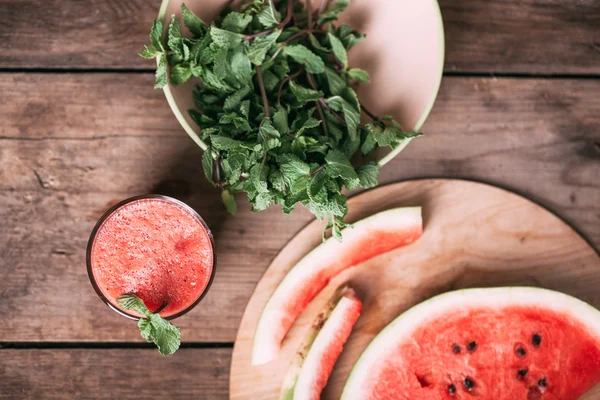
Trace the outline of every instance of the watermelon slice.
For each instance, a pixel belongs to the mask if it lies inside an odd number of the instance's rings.
[[[470,289],[443,294],[410,309],[389,324],[368,346],[354,367],[343,391],[342,400],[407,399],[433,400],[450,399],[539,400],[576,400],[600,380],[600,312],[583,302],[567,295],[543,289],[516,288]]]
[[[300,400],[305,399],[318,400],[333,369],[334,365],[342,351],[343,347],[362,311],[362,303],[351,288],[344,286],[337,291],[323,311],[319,314],[292,362],[291,366],[284,379],[281,393],[280,400]]]
[[[316,248],[299,261],[288,273],[279,285],[267,303],[258,322],[254,337],[252,356],[252,365],[264,364],[276,358],[283,339],[293,323],[310,302],[329,281],[333,277],[344,270],[378,255],[413,242],[422,235],[422,220],[420,207],[394,209],[382,212],[355,223],[353,228],[343,229],[343,242],[331,238]]]

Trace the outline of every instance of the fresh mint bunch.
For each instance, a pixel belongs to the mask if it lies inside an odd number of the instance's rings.
[[[161,317],[160,315],[150,312],[141,299],[137,296],[133,294],[123,294],[117,300],[118,304],[125,310],[133,310],[139,314],[145,316],[145,318],[139,318],[138,325],[142,337],[148,342],[155,343],[159,351],[163,355],[169,355],[174,353],[180,346],[180,329]]]
[[[369,82],[368,72],[348,65],[347,51],[364,39],[364,35],[346,25],[334,23],[349,4],[349,0],[322,1],[322,7],[312,10],[309,1],[305,6],[298,0],[251,0],[237,9],[225,8],[214,22],[208,25],[182,4],[182,20],[193,36],[183,37],[181,22],[173,15],[163,38],[163,21],[154,21],[149,44],[140,54],[144,58],[158,58],[155,87],[178,85],[190,80],[197,84],[193,93],[196,108],[188,111],[201,130],[201,138],[208,146],[201,160],[207,180],[223,190],[223,200],[231,213],[236,211],[234,194],[245,192],[254,210],[259,211],[278,203],[287,214],[299,203],[305,205],[320,219],[326,218],[334,236],[340,239],[348,208],[343,189],[370,188],[378,184],[379,166],[375,161],[363,161],[378,147],[396,147],[420,133],[404,131],[390,116],[377,117],[361,106],[355,91],[359,84]],[[370,119],[370,123],[361,124],[361,112]]]

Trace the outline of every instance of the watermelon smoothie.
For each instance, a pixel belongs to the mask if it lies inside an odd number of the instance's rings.
[[[182,315],[193,308],[202,298],[209,288],[215,273],[215,258],[212,234],[202,219],[192,208],[177,200],[166,196],[150,195],[130,198],[112,207],[97,223],[88,242],[87,257],[87,267],[90,280],[99,297],[111,308],[124,316],[134,319],[141,317],[134,312],[121,309],[116,301],[119,296],[127,293],[134,294],[141,298],[150,311],[157,312],[164,318],[172,319]]]

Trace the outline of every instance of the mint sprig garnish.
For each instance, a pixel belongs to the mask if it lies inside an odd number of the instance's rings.
[[[163,35],[163,21],[155,21],[149,43],[139,55],[146,58],[157,58],[156,87],[164,87],[169,81],[174,87],[190,80],[197,84],[193,94],[195,109],[189,110],[190,116],[201,129],[200,138],[207,147],[201,163],[209,182],[223,190],[223,200],[229,212],[236,212],[234,194],[246,193],[254,211],[264,210],[273,205],[280,205],[285,213],[290,213],[298,203],[305,205],[320,219],[327,219],[333,235],[339,239],[348,209],[344,190],[375,187],[378,183],[380,164],[374,161],[373,152],[380,147],[396,148],[421,133],[406,131],[390,116],[375,116],[359,103],[356,93],[358,85],[371,81],[365,70],[350,67],[347,52],[364,38],[364,34],[336,21],[349,4],[349,0],[321,2],[321,7],[304,6],[311,4],[298,0],[245,0],[233,10],[231,2],[209,26],[182,4],[182,20],[193,36],[183,37],[181,23],[173,15]],[[368,123],[361,123],[361,113],[368,118]]]
[[[169,355],[174,353],[180,346],[180,329],[172,324],[167,320],[162,318],[159,314],[152,313],[145,305],[143,301],[137,296],[133,294],[123,294],[117,300],[118,304],[125,310],[135,310],[138,314],[146,316],[143,318],[139,318],[138,325],[142,337],[148,342],[155,343],[159,351],[163,355]]]

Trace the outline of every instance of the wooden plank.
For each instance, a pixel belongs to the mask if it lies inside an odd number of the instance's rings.
[[[231,349],[181,349],[171,357],[161,357],[155,349],[68,349],[60,350],[21,349],[17,350],[5,349],[0,351],[0,399],[126,399],[160,398],[171,399],[228,399],[228,380]]]
[[[7,105],[0,108],[0,137],[16,137],[24,139],[72,138],[76,139],[109,136],[172,136],[182,139],[180,126],[173,116],[162,91],[152,89],[154,78],[149,74],[73,74],[69,75],[57,74],[0,74],[0,86],[3,104]]]
[[[78,1],[74,0],[32,0],[25,4],[18,0],[0,0],[0,40],[3,44],[3,55],[0,62],[0,67],[13,68],[150,68],[154,66],[151,60],[143,60],[137,54],[149,40],[148,35],[153,20],[157,15],[161,0],[133,0],[129,1],[107,0]]]
[[[501,1],[485,0],[440,0],[446,34],[446,71],[487,72],[597,74],[600,61],[600,4],[594,0],[569,1],[565,0],[505,0]],[[153,64],[138,57],[137,53],[146,42],[151,22],[156,16],[160,1],[133,0],[125,2],[117,0],[93,0],[82,2],[71,0],[29,1],[25,7],[20,0],[0,0],[0,41],[4,44],[0,68],[131,68],[136,69],[153,68]]]
[[[167,136],[152,127],[158,121],[143,117],[125,118],[120,122],[113,122],[113,110],[129,106],[128,88],[147,77],[127,73],[108,90],[124,94],[113,98],[114,106],[97,108],[95,129],[71,128],[69,118],[52,118],[42,111],[31,111],[32,118],[47,121],[39,125],[23,125],[19,118],[4,119],[2,127],[10,138],[0,139],[0,212],[3,222],[0,226],[0,301],[5,307],[0,333],[3,341],[118,341],[141,340],[134,326],[104,306],[94,293],[85,274],[85,245],[94,223],[110,205],[125,197],[146,192],[169,193],[193,205],[206,219],[216,236],[218,263],[216,279],[210,293],[195,310],[178,320],[185,341],[233,341],[244,307],[258,279],[277,252],[312,216],[303,208],[286,217],[278,209],[252,214],[242,198],[238,215],[230,217],[223,209],[218,191],[208,185],[200,169],[200,151],[177,127],[173,116],[164,116]],[[381,183],[419,177],[461,177],[489,182],[514,190],[536,200],[572,223],[599,249],[600,243],[600,155],[598,141],[600,81],[584,80],[463,79],[450,77],[443,82],[438,101],[424,129],[426,136],[417,139],[395,160],[382,170]],[[31,75],[40,98],[73,106],[78,103],[75,97],[56,98],[54,75]],[[106,98],[99,83],[107,74],[81,75],[61,75],[63,86],[76,79],[84,92],[87,84],[95,88],[98,98]],[[19,99],[11,80],[23,77],[16,74],[0,81],[0,92]],[[0,112],[16,116],[11,107],[26,107],[27,99],[3,106]],[[156,104],[147,104],[150,114],[167,107],[161,97],[153,97]],[[141,133],[137,137],[121,136],[129,131]],[[55,133],[63,131],[71,139],[61,139]]]
[[[596,74],[600,71],[598,67],[600,60],[600,3],[595,0],[570,1],[566,0],[475,0],[439,0],[444,20],[446,37],[446,71],[533,73],[543,73]]]

